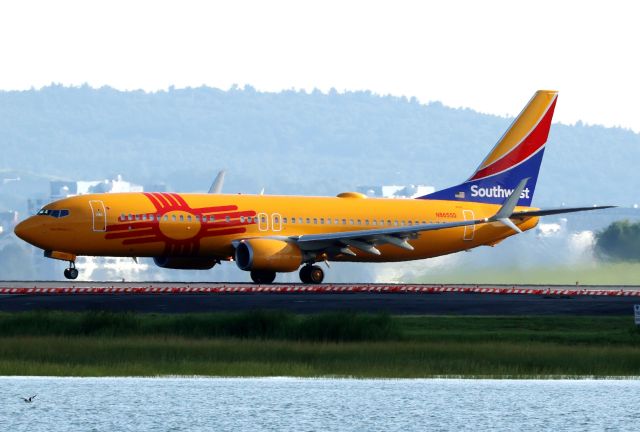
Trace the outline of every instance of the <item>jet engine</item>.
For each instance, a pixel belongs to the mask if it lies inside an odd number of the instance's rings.
[[[298,246],[281,240],[271,239],[251,239],[240,242],[236,248],[235,255],[236,264],[239,268],[246,271],[253,271],[260,270],[278,272],[291,272],[297,270],[302,263],[303,256],[302,252]]]
[[[218,259],[206,257],[154,257],[153,259],[155,264],[161,268],[176,269],[203,270],[207,270],[212,268],[219,262]]]

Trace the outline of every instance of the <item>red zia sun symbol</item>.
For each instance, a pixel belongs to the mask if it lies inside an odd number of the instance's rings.
[[[214,237],[242,233],[246,232],[246,225],[254,224],[255,211],[237,211],[239,207],[232,205],[197,208],[191,208],[179,194],[173,193],[144,193],[156,209],[156,213],[119,216],[117,224],[107,226],[105,239],[124,239],[122,245],[128,245],[165,242],[164,256],[173,256],[196,255],[200,247],[200,240],[206,237]]]

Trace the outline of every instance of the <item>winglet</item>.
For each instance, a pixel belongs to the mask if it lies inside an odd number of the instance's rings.
[[[226,172],[225,170],[221,170],[217,175],[209,190],[208,194],[220,194],[222,190],[223,185]]]
[[[497,221],[519,233],[522,233],[521,229],[518,227],[509,219],[512,214],[529,179],[524,177],[513,191],[496,214],[489,219],[491,221]]]

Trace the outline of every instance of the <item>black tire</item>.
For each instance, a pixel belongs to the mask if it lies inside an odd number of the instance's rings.
[[[299,272],[299,276],[302,283],[308,284],[311,283],[310,273],[311,271],[311,266],[309,265],[305,265],[303,266],[302,266]]]
[[[75,267],[73,268],[67,269],[69,274],[68,278],[71,279],[75,280],[78,276],[79,273],[77,269]]]
[[[68,268],[64,270],[64,277],[67,279],[71,279],[70,273],[70,269]]]
[[[324,272],[321,267],[315,265],[310,267],[309,274],[310,283],[317,284],[319,284],[323,282],[324,276]]]
[[[272,284],[276,277],[276,272],[269,271],[265,271],[259,270],[261,271],[251,271],[250,276],[254,283],[259,284]]]

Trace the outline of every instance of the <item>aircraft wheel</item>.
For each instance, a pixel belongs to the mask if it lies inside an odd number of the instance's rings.
[[[276,272],[268,271],[256,271],[250,271],[250,276],[254,283],[259,284],[270,284],[274,281],[276,276]]]
[[[299,276],[302,283],[308,284],[311,283],[310,274],[311,266],[309,265],[306,265],[302,266],[299,272]]]
[[[324,272],[321,267],[317,266],[313,265],[315,266],[311,266],[309,273],[310,282],[315,284],[319,284],[323,282],[324,276]]]
[[[300,279],[303,283],[310,284],[319,284],[323,282],[324,276],[324,271],[318,266],[306,265],[301,268],[299,273]]]
[[[74,267],[72,268],[68,268],[64,270],[64,274],[65,278],[69,279],[73,279],[72,280],[77,278],[79,274],[78,270]]]

